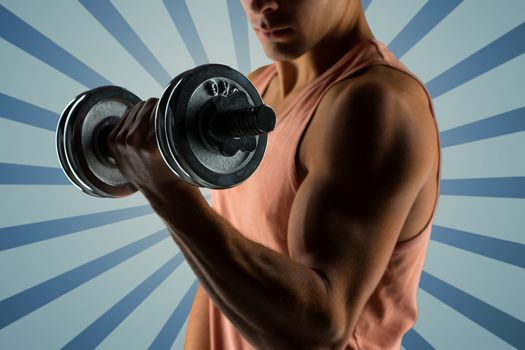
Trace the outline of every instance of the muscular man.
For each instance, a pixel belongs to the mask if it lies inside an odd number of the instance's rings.
[[[221,349],[399,349],[403,335],[417,320],[417,289],[426,253],[439,190],[440,155],[438,134],[429,96],[421,83],[373,36],[365,19],[360,0],[241,0],[265,52],[275,63],[253,72],[250,77],[267,103],[276,110],[277,128],[270,134],[266,155],[257,172],[239,187],[213,192],[211,209],[197,189],[177,179],[166,167],[156,147],[151,122],[156,99],[139,104],[126,115],[109,137],[119,168],[142,192],[165,223],[201,283],[190,316],[185,346],[186,350]]]

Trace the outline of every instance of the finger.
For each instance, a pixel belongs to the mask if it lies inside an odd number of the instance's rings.
[[[158,98],[149,98],[146,102],[140,112],[141,116],[135,120],[134,128],[134,132],[140,139],[135,140],[136,142],[140,142],[145,145],[149,145],[150,139],[152,139],[151,135],[154,135],[154,128],[151,127],[150,118],[155,115],[156,106],[158,102]]]
[[[116,141],[120,143],[125,143],[127,137],[129,133],[129,126],[137,116],[138,113],[142,107],[145,101],[141,101],[134,106],[123,115],[119,121],[117,125],[118,130],[116,132]]]
[[[149,124],[149,128],[150,132],[155,133],[155,118],[157,113],[158,105],[159,101],[158,100],[153,111],[152,112],[149,116],[149,121],[148,119]]]
[[[147,120],[148,124],[148,133],[147,133],[145,142],[152,148],[150,149],[157,149],[156,132],[156,124],[155,126],[157,113],[158,103],[158,99],[155,105],[155,106],[155,107],[150,113]]]
[[[141,109],[137,112],[137,116],[134,118],[133,125],[130,126],[130,129],[126,139],[126,144],[132,146],[136,148],[141,148],[144,142],[145,136],[148,132],[147,127],[149,126],[143,121],[148,119],[150,111],[154,108],[154,102],[148,100],[142,105]]]
[[[139,135],[142,140],[149,131],[148,121],[151,111],[154,110],[157,100],[158,99],[153,98],[149,98],[144,104],[141,109],[138,113],[139,115],[134,121],[133,126],[131,126],[131,133]]]
[[[113,128],[109,135],[109,139],[114,140],[116,139],[127,117],[137,105],[134,106],[126,110],[122,116],[119,119],[116,124]]]

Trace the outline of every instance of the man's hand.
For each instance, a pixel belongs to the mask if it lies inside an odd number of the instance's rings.
[[[108,137],[108,145],[119,169],[126,179],[145,195],[155,210],[160,211],[167,211],[174,222],[183,225],[192,219],[187,217],[189,211],[197,205],[207,205],[199,189],[178,178],[176,174],[171,170],[163,159],[156,142],[155,133],[155,109],[158,99],[153,98],[139,103],[125,113]]]

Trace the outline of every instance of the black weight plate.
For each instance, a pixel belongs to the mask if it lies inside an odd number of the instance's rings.
[[[155,125],[155,133],[159,150],[164,160],[173,172],[182,179],[196,186],[200,186],[199,183],[195,182],[192,178],[183,168],[179,162],[177,155],[173,153],[168,140],[168,133],[166,127],[166,121],[168,117],[167,111],[169,99],[173,91],[177,88],[183,77],[184,77],[194,69],[190,69],[179,74],[173,79],[164,91],[160,98],[156,108]]]
[[[93,131],[100,122],[110,116],[121,117],[127,109],[140,102],[140,98],[123,88],[114,86],[105,86],[88,91],[78,98],[67,114],[63,127],[59,128],[63,130],[63,148],[62,152],[68,164],[67,168],[77,185],[80,183],[80,189],[88,194],[101,197],[123,197],[136,191],[122,175],[116,166],[100,161],[94,153],[92,145]]]
[[[235,156],[227,157],[215,152],[210,151],[201,141],[199,135],[195,132],[201,108],[209,99],[220,93],[227,95],[229,89],[237,89],[247,94],[250,105],[259,105],[263,102],[258,92],[248,79],[239,72],[227,66],[216,64],[211,64],[197,67],[184,76],[173,90],[168,101],[165,119],[165,129],[169,148],[180,167],[200,186],[217,189],[233,187],[247,179],[258,167],[263,157],[267,141],[267,135],[256,136],[257,146],[254,152],[247,152],[239,151]]]

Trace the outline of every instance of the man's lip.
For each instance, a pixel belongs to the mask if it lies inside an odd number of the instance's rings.
[[[258,30],[265,34],[270,34],[281,31],[289,29],[291,29],[291,27],[277,27],[273,28],[265,29],[259,27],[259,28],[255,29]]]

